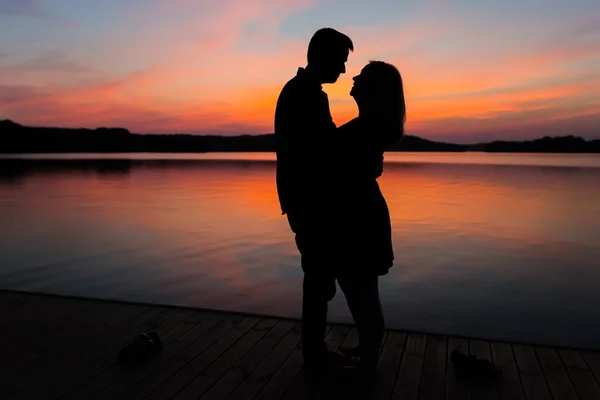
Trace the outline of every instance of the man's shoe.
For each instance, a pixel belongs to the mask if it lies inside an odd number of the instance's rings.
[[[316,382],[323,383],[328,381],[345,368],[350,368],[356,366],[356,363],[354,362],[348,357],[338,353],[327,350],[316,357],[305,357],[304,371],[308,379]]]
[[[368,366],[363,363],[359,363],[353,366],[344,368],[343,374],[344,378],[353,384],[358,386],[367,387],[373,385],[376,381],[376,367],[373,365]]]

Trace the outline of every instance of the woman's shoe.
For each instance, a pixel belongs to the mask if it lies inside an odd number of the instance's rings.
[[[357,347],[340,347],[339,351],[345,355],[350,358],[360,358],[360,355],[361,351],[360,346],[355,346]]]

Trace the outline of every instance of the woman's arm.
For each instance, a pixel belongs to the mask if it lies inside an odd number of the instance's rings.
[[[336,129],[334,155],[336,166],[341,166],[341,174],[352,177],[363,177],[373,179],[378,178],[383,173],[383,152],[376,145],[376,141],[374,136],[367,136],[374,134],[363,127],[360,120],[354,119]]]

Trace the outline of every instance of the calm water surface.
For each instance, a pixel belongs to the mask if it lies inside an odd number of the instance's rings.
[[[286,219],[280,215],[275,188],[273,154],[142,154],[19,156],[17,161],[0,160],[0,287],[58,293],[204,307],[296,317],[300,314],[302,276],[298,256]],[[600,155],[461,154],[401,153],[386,156],[385,172],[379,181],[390,208],[397,260],[391,274],[381,279],[381,292],[388,326],[404,329],[522,341],[600,348]],[[342,293],[337,294],[330,309],[331,321],[351,321]],[[90,161],[102,157],[105,162]]]

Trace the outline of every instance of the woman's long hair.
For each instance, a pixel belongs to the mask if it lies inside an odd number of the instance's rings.
[[[402,77],[398,70],[394,65],[381,61],[370,61],[366,68],[371,76],[370,82],[373,86],[373,96],[372,101],[376,102],[375,108],[377,112],[378,118],[383,123],[384,145],[385,149],[389,149],[398,143],[404,134],[404,127],[406,119],[406,108]]]

